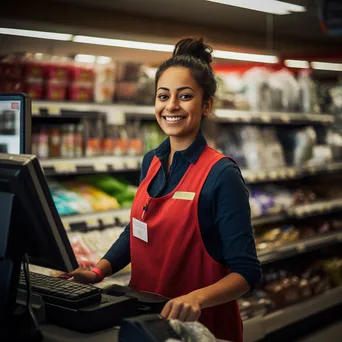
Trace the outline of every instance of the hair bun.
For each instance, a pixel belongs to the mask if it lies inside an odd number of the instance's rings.
[[[210,65],[212,61],[212,56],[211,54],[213,50],[210,46],[204,43],[203,37],[202,37],[198,39],[190,38],[182,39],[177,43],[173,52],[173,57],[179,56],[182,55],[189,55],[197,58],[200,59],[206,63]]]

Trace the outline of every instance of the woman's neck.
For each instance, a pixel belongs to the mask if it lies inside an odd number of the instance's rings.
[[[186,138],[174,137],[170,136],[170,152],[168,160],[168,171],[169,171],[172,164],[174,153],[177,151],[181,151],[185,150],[193,143],[198,133],[197,131],[196,134],[187,136]]]
[[[186,150],[195,140],[198,133],[199,132],[195,132],[194,134],[189,135],[185,137],[175,137],[171,136],[170,139],[171,154],[173,152]]]

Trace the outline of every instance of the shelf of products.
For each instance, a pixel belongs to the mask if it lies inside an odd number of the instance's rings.
[[[327,214],[335,212],[342,210],[342,199],[331,200],[321,201],[304,205],[300,205],[294,208],[290,208],[278,214],[261,216],[262,217],[252,218],[252,226],[259,226],[264,225],[281,222],[290,219],[296,218],[313,217],[318,215]]]
[[[334,118],[332,115],[318,114],[297,113],[275,112],[244,111],[240,110],[220,109],[215,109],[215,121],[221,122],[234,123],[242,123],[265,124],[294,124],[299,125],[316,124],[320,124],[325,125],[330,124],[334,122]]]
[[[143,119],[155,119],[154,106],[111,104],[98,104],[70,102],[59,102],[41,101],[33,100],[32,112],[33,116],[47,115],[48,116],[63,116],[63,113],[70,111],[86,111],[93,112],[95,111],[108,113],[108,117],[112,118],[111,123],[123,124],[126,116],[131,117],[135,117]],[[208,117],[212,120],[219,122],[261,124],[294,124],[298,125],[319,124],[326,125],[334,122],[334,118],[332,115],[322,114],[293,113],[279,112],[267,112],[249,111],[226,109],[215,109],[215,115]]]
[[[62,159],[61,158],[41,160],[40,163],[44,170],[47,176],[54,176],[70,174],[79,174],[96,173],[111,172],[131,170],[140,170],[141,166],[142,157],[138,156],[105,156],[101,157]]]
[[[300,303],[291,306],[274,312],[265,316],[260,316],[251,318],[244,321],[244,342],[256,342],[262,339],[269,334],[313,315],[333,307],[342,303],[342,286],[334,288],[324,293]]]
[[[95,212],[87,214],[75,215],[66,216],[62,217],[62,221],[64,226],[66,230],[82,230],[84,231],[96,229],[101,229],[107,226],[112,227],[116,225],[118,220],[121,220],[125,222],[129,222],[130,213],[130,209],[119,209],[110,211],[102,212]]]
[[[335,245],[342,242],[342,231],[326,234],[322,234],[310,238],[297,241],[294,243],[289,243],[269,249],[258,251],[258,256],[261,263],[265,264],[295,256],[302,253],[321,249],[328,246]]]

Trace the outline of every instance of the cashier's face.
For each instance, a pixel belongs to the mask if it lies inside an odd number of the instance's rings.
[[[157,86],[157,90],[155,102],[155,110],[156,118],[161,128],[165,134],[171,137],[181,137],[196,136],[199,130],[202,116],[207,116],[209,111],[208,106],[203,105],[203,91],[192,75],[189,69],[182,67],[171,67],[164,71],[159,80]]]

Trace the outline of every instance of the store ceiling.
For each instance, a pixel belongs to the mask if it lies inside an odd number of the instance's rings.
[[[124,12],[161,19],[165,20],[165,26],[167,26],[169,21],[176,21],[188,24],[195,24],[242,32],[266,34],[268,29],[267,20],[271,16],[264,13],[210,2],[203,0],[95,0],[55,0],[61,2],[75,3],[81,6],[88,6]],[[317,0],[292,0],[288,2],[304,6],[308,9],[303,13],[294,13],[287,15],[277,15],[273,16],[273,29],[275,39],[287,38],[304,39],[326,44],[329,43],[333,45],[338,42],[342,43],[342,37],[337,38],[327,36],[321,29],[319,24],[317,6]]]

